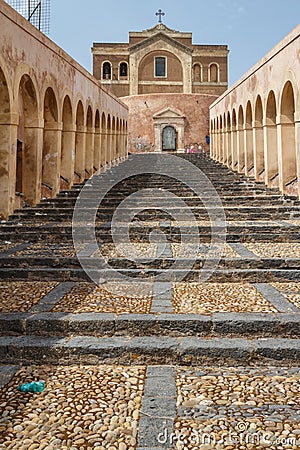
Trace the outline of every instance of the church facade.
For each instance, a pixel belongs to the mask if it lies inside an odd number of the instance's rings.
[[[128,147],[130,152],[139,151],[161,151],[168,150],[179,152],[196,143],[205,146],[205,138],[209,129],[209,106],[228,88],[228,45],[193,45],[192,33],[181,32],[170,29],[160,21],[155,27],[139,32],[129,32],[129,43],[94,43],[92,48],[93,60],[93,74],[107,91],[122,99],[129,107]]]
[[[228,50],[227,45],[193,45],[192,40],[192,33],[186,33],[172,30],[161,22],[153,28],[140,32],[129,32],[129,43],[94,43],[92,50],[93,58],[93,75],[111,92],[118,97],[122,97],[131,95],[161,93],[182,93],[186,94],[199,93],[207,93],[220,96],[227,88],[228,80],[227,60]]]

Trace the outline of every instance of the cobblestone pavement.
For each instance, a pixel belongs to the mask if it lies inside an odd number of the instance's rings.
[[[83,450],[89,449],[102,450],[170,449],[188,450],[279,449],[298,449],[300,444],[300,368],[296,366],[279,367],[251,366],[242,367],[218,366],[180,367],[168,366],[73,366],[33,366],[20,368],[13,366],[0,366],[0,386],[4,384],[0,392],[0,449]],[[33,381],[45,381],[45,389],[42,393],[25,394],[18,391],[18,385]]]
[[[159,308],[158,313],[191,314],[200,314],[211,315],[215,313],[266,313],[289,312],[289,307],[294,307],[293,312],[300,312],[300,282],[291,282],[287,283],[275,282],[269,284],[263,283],[204,283],[188,282],[173,283],[170,290],[160,294],[161,300],[153,301],[153,283],[140,283],[136,282],[130,284],[108,283],[98,286],[90,282],[80,282],[67,284],[56,282],[44,282],[36,281],[28,282],[20,281],[10,282],[0,282],[0,313],[28,312],[33,310],[72,313],[89,313],[144,314],[149,314],[153,312],[154,305],[159,301]]]
[[[126,286],[119,286],[109,284],[107,288],[99,286],[97,287],[90,283],[80,283],[72,288],[70,292],[65,295],[54,308],[52,312],[72,312],[76,313],[89,312],[95,312],[108,313],[112,312],[119,313],[143,314],[150,313],[151,308],[152,296],[151,294],[145,295],[145,290],[142,285],[139,290],[138,288],[134,289],[132,285]],[[136,296],[128,297],[124,296],[124,291],[126,291],[126,287],[130,294],[134,293]],[[118,296],[118,289],[120,290],[120,294]]]
[[[248,283],[243,284],[237,283],[176,283],[173,289],[173,299],[175,312],[179,314],[185,314],[189,313],[200,314],[211,314],[215,312],[235,312],[239,313],[246,312],[262,312],[269,313],[278,311],[261,295],[254,286]]]
[[[49,292],[58,285],[58,282],[41,282],[37,281],[27,282],[13,282],[0,282],[0,313],[11,312],[27,312],[31,307],[35,305]]]
[[[136,449],[138,421],[144,384],[145,372],[145,367],[78,366],[60,367],[39,367],[21,368],[13,378],[0,392],[0,449],[74,449],[86,449],[90,448],[98,450],[114,449],[121,450],[132,450]],[[46,388],[44,392],[39,394],[24,394],[18,391],[17,386],[29,381],[44,381]]]
[[[252,252],[258,256],[262,258],[300,258],[300,243],[273,243],[272,245],[269,243],[244,243],[245,247]]]

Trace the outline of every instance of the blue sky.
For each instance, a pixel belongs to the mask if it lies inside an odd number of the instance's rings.
[[[163,21],[170,28],[193,33],[193,43],[198,44],[227,44],[230,50],[229,59],[229,83],[231,84],[239,78],[299,23],[300,13],[300,0],[215,0],[211,1],[191,0],[92,0],[51,0],[51,24],[49,37],[52,39],[88,70],[92,71],[92,61],[90,49],[93,42],[128,42],[128,31],[138,31],[152,27],[158,22],[155,13],[160,7],[166,14]]]

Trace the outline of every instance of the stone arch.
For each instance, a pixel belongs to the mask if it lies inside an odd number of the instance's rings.
[[[231,128],[232,132],[231,134],[232,146],[231,144],[232,150],[232,168],[233,170],[237,170],[238,162],[238,153],[237,136],[238,138],[237,129],[237,119],[235,107],[232,112],[232,119]]]
[[[244,134],[244,113],[242,105],[240,105],[238,112],[238,134],[237,138],[238,140],[238,171],[241,172],[245,169],[245,155]]]
[[[63,100],[62,113],[62,134],[61,157],[61,165],[60,169],[61,183],[61,189],[68,189],[72,187],[74,174],[75,150],[75,137],[76,127],[74,126],[73,111],[70,96],[66,95]]]
[[[0,115],[1,119],[0,124],[0,216],[6,219],[13,210],[14,206],[15,188],[16,172],[15,168],[17,155],[16,154],[15,137],[16,125],[12,123],[11,112],[11,103],[12,95],[8,83],[8,78],[5,73],[6,72],[1,62],[0,69]],[[19,175],[21,181],[22,179],[22,171]]]
[[[39,121],[38,102],[37,92],[32,77],[27,74],[23,74],[20,79],[18,86],[18,107],[19,123],[17,133],[17,153],[19,156],[17,159],[17,188],[18,194],[24,194],[25,201],[32,205],[37,204],[40,199],[41,191],[42,155],[43,129]],[[27,177],[23,176],[19,179],[20,174],[26,174]]]
[[[224,133],[223,126],[223,120],[222,115],[220,115],[219,120],[219,146],[220,150],[218,151],[220,152],[219,157],[219,161],[222,162],[224,161],[224,143],[223,136],[224,138],[223,131]]]
[[[49,87],[45,90],[44,101],[44,122],[43,139],[42,162],[42,197],[54,197],[59,190],[59,181],[61,146],[61,130],[58,121],[58,108],[57,99],[53,89]]]
[[[220,80],[220,71],[219,64],[215,62],[213,62],[209,64],[208,69],[208,82],[214,83],[218,83]]]
[[[259,94],[256,99],[254,113],[254,156],[255,178],[258,180],[265,181],[264,170],[265,172],[264,155],[264,143],[263,120],[263,111],[262,100]]]
[[[107,144],[107,128],[106,117],[104,112],[102,112],[101,119],[101,165],[102,167],[105,166],[106,162]]]
[[[106,155],[106,164],[110,164],[111,160],[111,156],[112,140],[112,123],[111,116],[112,115],[108,114],[107,119],[107,136]]]
[[[278,186],[278,172],[278,150],[277,127],[276,123],[277,115],[277,110],[275,93],[272,89],[268,95],[267,99],[266,108],[266,114],[264,132],[265,146],[266,180],[268,185]]]
[[[192,71],[193,79],[194,82],[202,82],[203,80],[203,68],[202,64],[197,62],[197,63],[194,64],[193,67]]]
[[[86,127],[85,129],[84,111],[83,104],[80,99],[77,104],[76,113],[76,123],[75,146],[75,169],[74,169],[76,180],[81,183],[85,178],[85,133]]]
[[[94,171],[94,131],[93,114],[91,105],[90,104],[87,108],[86,119],[86,134],[85,157],[85,178],[87,178],[91,177]]]
[[[117,133],[116,126],[116,119],[114,115],[112,118],[111,139],[111,162],[115,160],[116,156],[116,131]]]
[[[94,170],[97,171],[100,169],[101,147],[101,139],[100,118],[100,114],[99,109],[96,109],[94,125],[94,164]]]
[[[117,116],[116,127],[116,157],[119,158],[120,154],[120,121],[118,117]]]
[[[295,92],[291,82],[287,81],[284,86],[282,92],[280,104],[281,145],[281,178],[280,182],[282,190],[285,192],[292,192],[291,185],[297,183],[297,165],[296,148],[295,125]]]
[[[105,61],[102,63],[101,76],[102,74],[101,78],[104,80],[111,80],[112,78],[112,65],[110,61]]]
[[[231,167],[232,165],[232,141],[231,137],[232,133],[231,124],[231,118],[230,113],[228,110],[227,117],[227,163],[228,167]]]
[[[126,120],[122,119],[121,138],[122,136],[121,143],[122,147],[121,148],[121,155],[123,159],[125,155],[125,138],[126,140],[125,133],[125,121]]]
[[[253,137],[253,116],[251,103],[252,102],[248,101],[246,107],[245,122],[246,136],[246,140],[245,145],[246,143],[245,156],[245,173],[248,177],[250,174],[254,175],[254,171],[252,174],[252,172],[254,168],[254,160]]]
[[[228,155],[228,151],[227,146],[228,142],[227,139],[227,135],[228,129],[227,131],[226,115],[224,111],[223,118],[223,145],[224,149],[223,154],[224,155],[223,159],[223,163],[225,164],[227,163]]]

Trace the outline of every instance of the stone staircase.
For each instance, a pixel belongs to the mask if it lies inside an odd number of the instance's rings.
[[[126,162],[92,178],[84,185],[74,185],[70,191],[62,192],[55,199],[42,200],[37,207],[17,210],[8,222],[2,222],[0,229],[0,360],[2,364],[29,363],[42,364],[46,361],[52,364],[89,363],[194,365],[209,361],[218,362],[299,361],[300,262],[300,206],[296,198],[284,197],[277,191],[231,171],[203,155],[182,155],[177,158],[173,178],[169,177],[171,161],[165,155],[131,155]],[[127,232],[132,246],[138,256],[132,257],[127,245],[124,255],[120,254]],[[111,229],[116,209],[120,215],[113,237]],[[94,235],[90,233],[93,210],[96,214]],[[72,231],[74,207],[78,211],[76,226]],[[195,218],[196,228],[190,228],[189,213]],[[87,272],[100,281],[98,288],[90,279]],[[73,235],[81,249],[77,255],[73,243]],[[128,226],[128,212],[135,217]],[[154,202],[148,192],[157,193]],[[206,176],[197,180],[197,171]],[[211,210],[212,224],[207,209],[207,204]],[[115,249],[113,242],[117,242],[122,247]],[[190,163],[195,169],[189,174]],[[196,255],[193,249],[199,245]]]

